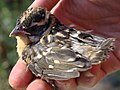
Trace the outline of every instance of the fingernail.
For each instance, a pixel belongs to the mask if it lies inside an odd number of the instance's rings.
[[[69,88],[66,86],[67,85],[60,82],[58,82],[54,85],[56,85],[57,90],[61,90]]]
[[[90,72],[88,70],[86,73],[85,71],[79,79],[78,78],[78,83],[80,86],[87,87],[93,87],[95,85],[96,81],[96,76]]]
[[[95,75],[88,71],[84,73],[85,77],[94,77]]]
[[[57,86],[57,87],[61,88],[59,87],[65,88],[69,87],[69,84],[65,81],[55,81],[55,82]]]
[[[59,90],[76,90],[77,85],[76,87],[77,84],[76,84],[74,79],[69,79],[71,80],[59,81],[55,81],[55,83]]]
[[[87,81],[85,82],[91,85],[93,85],[95,81],[96,78],[94,77],[86,77],[85,81]]]
[[[96,78],[95,75],[94,75],[90,72],[86,72],[85,75],[85,80],[86,84],[90,85],[88,86],[93,86],[95,82]]]

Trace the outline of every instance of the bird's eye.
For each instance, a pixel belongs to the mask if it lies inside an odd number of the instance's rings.
[[[22,22],[24,23],[22,23],[25,28],[29,27],[31,24],[31,19],[27,18],[29,19],[27,19],[24,21]]]

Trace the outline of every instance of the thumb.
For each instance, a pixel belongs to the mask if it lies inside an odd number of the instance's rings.
[[[57,4],[59,0],[36,0],[29,6],[32,7],[44,7],[48,9],[49,11]]]
[[[95,86],[99,81],[105,77],[105,75],[104,71],[101,70],[101,65],[94,65],[96,66],[92,66],[94,67],[88,71],[82,72],[80,77],[78,79],[77,77],[78,86],[83,87],[89,87],[87,88]]]

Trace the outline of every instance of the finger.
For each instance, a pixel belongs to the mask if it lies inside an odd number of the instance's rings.
[[[80,78],[77,79],[78,84],[83,87],[92,87],[105,77],[107,75],[118,70],[120,70],[120,61],[118,60],[117,59],[113,54],[114,53],[110,53],[110,56],[109,61],[108,59],[105,63],[104,61],[101,65],[92,66],[94,67],[90,70],[82,73],[81,74]]]
[[[76,90],[77,86],[75,79],[69,79],[71,80],[59,81],[55,81],[56,86],[60,89],[58,90]]]
[[[95,65],[97,66],[92,66],[94,67],[90,70],[85,72],[82,72],[80,78],[77,78],[78,85],[81,87],[92,87],[105,76],[105,73],[99,68],[102,66],[99,65]]]
[[[107,61],[102,63],[101,69],[107,74],[109,74],[116,71],[120,70],[120,62],[118,58],[112,53],[110,53],[110,57],[108,61],[107,59]]]
[[[51,86],[47,83],[41,79],[35,79],[34,81],[30,83],[26,90],[53,90]]]
[[[12,88],[17,89],[19,89],[25,87],[32,81],[33,77],[33,76],[29,70],[28,70],[26,66],[23,62],[23,61],[19,59],[16,64],[13,68],[10,74],[9,78],[9,82]]]
[[[35,0],[31,5],[30,7],[44,7],[48,9],[49,10],[50,10],[56,5],[59,0]]]

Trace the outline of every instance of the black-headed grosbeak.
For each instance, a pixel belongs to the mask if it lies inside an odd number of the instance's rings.
[[[106,38],[108,39],[99,36],[93,35],[87,32],[81,31],[74,28],[71,28],[64,25],[52,14],[44,8],[29,8],[23,13],[17,21],[17,23],[14,29],[11,33],[10,36],[16,36],[17,40],[17,51],[19,55],[27,65],[30,70],[37,76],[39,76],[44,79],[60,80],[64,80],[72,78],[75,78],[80,76],[80,72],[85,71],[91,68],[93,64],[98,64],[105,60],[108,56],[108,52],[113,50],[114,46],[113,43],[115,39],[113,38]]]

